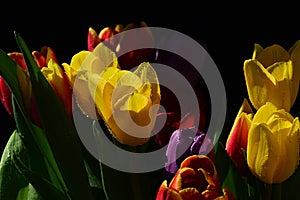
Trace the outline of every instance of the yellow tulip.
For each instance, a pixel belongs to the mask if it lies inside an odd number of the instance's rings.
[[[113,67],[120,68],[117,62],[117,58],[113,52],[101,43],[97,49],[97,51],[92,52],[84,50],[77,53],[72,57],[70,65],[64,62],[62,65],[65,71],[71,86],[73,90],[73,92],[76,102],[82,113],[93,119],[99,119],[100,117],[96,111],[95,104],[93,99],[89,91],[88,86],[88,74],[99,74],[107,67]],[[106,63],[111,61],[113,63]]]
[[[148,141],[155,123],[158,106],[154,106],[160,104],[160,89],[156,73],[152,66],[147,62],[142,62],[135,71],[122,70],[116,67],[108,67],[99,75],[92,73],[89,78],[89,88],[95,102],[97,110],[110,129],[111,133],[120,143],[132,146],[140,145]]]
[[[244,73],[249,99],[256,110],[267,102],[272,102],[276,107],[285,109],[288,113],[296,100],[299,87],[300,75],[300,41],[297,41],[289,51],[287,51],[279,45],[275,44],[264,49],[259,44],[255,44],[254,52],[252,58],[245,61],[244,64]]]
[[[276,183],[280,183],[288,179],[295,171],[298,165],[299,155],[299,131],[300,125],[298,117],[294,118],[291,114],[282,109],[277,109],[272,103],[268,102],[259,108],[253,118],[248,134],[247,157],[247,163],[252,173],[262,181],[269,184]]]

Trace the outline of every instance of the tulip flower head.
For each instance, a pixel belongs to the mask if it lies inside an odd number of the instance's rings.
[[[160,99],[160,92],[158,80],[155,71],[149,63],[141,63],[133,72],[113,67],[110,67],[106,69],[99,75],[94,74],[89,80],[91,94],[94,94],[94,99],[97,110],[110,129],[113,136],[120,142],[131,146],[135,146],[143,144],[148,141],[156,120],[156,115],[158,111]]]
[[[178,129],[174,131],[171,137],[167,148],[166,155],[168,160],[165,165],[165,169],[167,173],[167,175],[172,176],[176,173],[180,166],[183,160],[189,156],[194,155],[208,155],[212,159],[214,159],[213,153],[213,145],[211,140],[206,137],[205,133],[200,132],[194,127],[183,129]]]
[[[66,110],[70,117],[72,116],[72,101],[71,97],[72,93],[66,76],[60,65],[58,63],[56,56],[54,52],[50,47],[45,46],[39,51],[33,51],[32,55],[37,65],[59,98],[65,106]],[[12,58],[18,65],[17,70],[17,78],[24,105],[26,111],[30,116],[31,120],[36,124],[42,127],[42,125],[38,113],[37,107],[35,104],[34,94],[32,92],[31,84],[24,57],[22,53],[16,52],[12,52],[7,55]],[[9,113],[13,116],[11,96],[11,92],[8,87],[2,79],[0,79],[0,88],[1,100],[3,104]]]
[[[173,178],[169,184],[167,180],[163,181],[157,193],[156,200],[180,200],[203,199],[207,200],[222,199],[234,200],[235,198],[231,192],[225,188],[221,189],[221,187],[217,171],[213,162],[208,156],[204,155],[192,155],[183,160],[178,170]]]
[[[154,44],[154,40],[151,31],[147,28],[148,26],[143,20],[139,24],[135,24],[131,23],[126,25],[118,24],[112,26],[106,27],[101,30],[99,34],[91,27],[89,28],[88,35],[88,51],[94,51],[94,50],[98,44],[103,43],[109,48],[117,55],[119,64],[122,69],[130,70],[131,69],[138,66],[141,62],[148,62],[152,55],[152,48],[135,49],[129,52],[125,52],[128,47],[133,47],[135,48],[143,46],[147,46],[152,47]],[[130,34],[124,33],[129,30],[131,30]],[[143,29],[137,29],[141,27]]]
[[[244,157],[245,153],[244,153],[247,149],[248,133],[252,120],[254,114],[247,99],[244,99],[242,106],[240,108],[228,137],[227,139],[226,146],[226,150],[229,156],[233,161],[240,172],[241,174],[245,175],[245,171],[247,166],[246,158]]]
[[[83,112],[96,119],[103,119],[112,134],[120,143],[132,146],[140,145],[148,141],[151,135],[155,123],[160,101],[160,89],[158,79],[154,68],[147,62],[143,62],[135,69],[131,71],[121,69],[118,63],[118,60],[114,52],[109,49],[104,43],[100,43],[93,52],[83,52],[73,57],[73,63],[81,64],[79,68],[76,72],[77,67],[72,67],[73,65],[64,64],[67,74],[71,75],[71,69],[73,68],[77,75],[73,86],[73,90],[76,99]],[[75,60],[77,58],[79,62]]]
[[[288,179],[295,171],[298,165],[299,157],[299,131],[300,125],[298,117],[295,118],[289,113],[283,109],[278,109],[272,103],[268,102],[259,108],[254,116],[249,130],[247,150],[247,163],[252,173],[262,181],[269,184],[276,183],[280,183]]]
[[[259,44],[255,44],[254,52],[252,59],[246,60],[244,63],[244,73],[248,94],[251,102],[255,109],[258,109],[267,102],[273,103],[276,107],[285,109],[288,113],[295,102],[297,96],[300,78],[300,41],[297,41],[291,49],[287,51],[279,45],[275,44],[264,49]]]

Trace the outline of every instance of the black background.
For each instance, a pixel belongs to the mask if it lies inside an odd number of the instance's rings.
[[[145,22],[150,26],[170,28],[181,32],[204,44],[208,52],[218,67],[225,83],[227,98],[229,119],[232,121],[243,100],[247,96],[243,73],[243,61],[252,57],[254,43],[258,43],[265,47],[277,43],[288,49],[300,38],[300,11],[297,11],[297,7],[286,2],[267,4],[263,8],[261,3],[252,2],[232,3],[227,2],[222,4],[212,1],[208,4],[200,2],[192,4],[188,2],[176,2],[168,3],[148,1],[118,3],[113,1],[109,2],[88,2],[67,3],[46,1],[33,4],[24,1],[22,2],[7,2],[0,13],[0,48],[6,52],[20,51],[14,39],[14,31],[19,32],[31,50],[38,50],[45,45],[52,47],[61,63],[65,62],[69,63],[72,56],[79,51],[87,48],[87,38],[88,28],[93,27],[97,32],[105,27],[119,23],[123,24]],[[3,144],[14,128],[14,123],[1,106],[0,137]]]

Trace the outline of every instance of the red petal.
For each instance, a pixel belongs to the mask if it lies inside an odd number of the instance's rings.
[[[3,105],[5,109],[9,114],[9,115],[13,116],[12,101],[12,95],[11,91],[2,77],[0,77],[0,98],[1,102]]]
[[[158,191],[156,198],[156,200],[182,200],[181,196],[180,195],[177,191],[172,189],[167,186],[167,182],[165,179],[161,185]]]

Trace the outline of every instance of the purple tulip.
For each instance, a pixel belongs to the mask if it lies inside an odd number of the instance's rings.
[[[166,153],[167,159],[165,166],[166,175],[166,179],[171,179],[179,168],[183,160],[189,156],[194,155],[208,155],[213,160],[213,145],[210,139],[206,135],[206,134],[200,131],[194,127],[184,129],[178,129],[172,133],[168,144]]]

